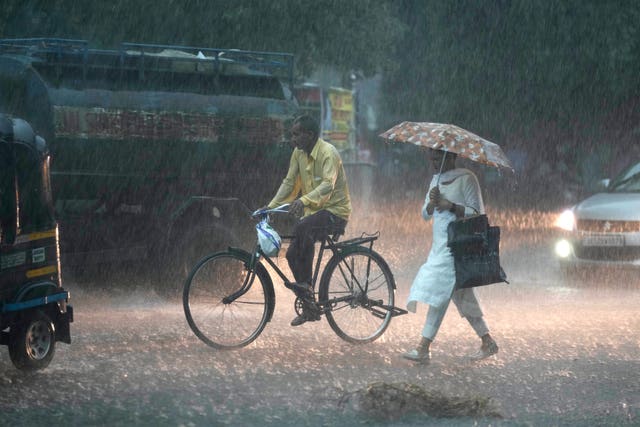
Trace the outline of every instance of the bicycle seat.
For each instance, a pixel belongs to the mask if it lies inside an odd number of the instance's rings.
[[[346,224],[339,225],[337,224],[332,224],[326,228],[326,233],[327,237],[331,239],[332,241],[337,242],[340,236],[344,234],[345,230]]]
[[[312,227],[315,239],[319,240],[326,239],[330,239],[335,242],[339,239],[339,237],[345,233],[346,224],[329,224],[331,225],[324,226]]]

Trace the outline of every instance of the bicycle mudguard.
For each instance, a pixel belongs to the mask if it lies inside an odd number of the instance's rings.
[[[250,261],[252,256],[249,252],[243,249],[229,246],[227,250],[230,253],[239,257],[248,260],[246,261]]]
[[[267,291],[267,299],[268,305],[267,322],[271,321],[275,308],[275,294],[273,282],[270,275],[262,263],[258,261],[255,265],[256,273],[260,275],[261,278],[264,278]],[[235,247],[229,247],[227,252],[245,261],[247,266],[251,262],[252,254],[243,249]]]
[[[336,253],[342,255],[346,255],[354,252],[358,252],[363,250],[371,252],[373,252],[371,248],[357,244],[352,244],[354,245],[349,245],[342,247],[337,247],[336,249]]]

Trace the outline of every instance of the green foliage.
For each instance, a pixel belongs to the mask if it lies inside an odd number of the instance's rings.
[[[529,164],[546,163],[548,169],[577,171],[581,160],[571,160],[577,154],[593,152],[602,141],[614,146],[602,164],[613,164],[616,158],[625,160],[625,152],[636,143],[640,109],[640,4],[637,0],[279,0],[112,0],[99,2],[87,0],[4,0],[0,24],[0,37],[63,37],[88,39],[93,47],[115,47],[122,41],[289,52],[295,54],[297,79],[303,79],[319,66],[330,66],[344,73],[357,70],[366,76],[383,73],[379,128],[387,128],[402,120],[449,122],[465,127],[508,148],[524,147],[538,156]]]
[[[409,27],[402,44],[418,48],[409,50],[413,53],[399,51],[396,58],[399,65],[386,81],[386,92],[393,96],[387,99],[389,110],[400,116],[422,120],[453,122],[475,129],[501,135],[529,131],[527,124],[534,126],[540,122],[557,121],[564,125],[576,119],[588,120],[604,111],[609,111],[631,95],[638,95],[640,57],[637,53],[640,46],[640,3],[633,1],[604,2],[596,0],[533,1],[529,0],[462,0],[442,2],[435,0],[404,0],[404,19]]]
[[[554,204],[571,204],[592,190],[591,183],[616,173],[625,165],[637,160],[638,133],[640,116],[640,2],[632,0],[603,1],[598,0],[404,0],[398,9],[400,19],[408,27],[393,58],[394,67],[388,67],[382,90],[385,97],[382,128],[388,128],[402,120],[455,123],[500,144],[509,153],[518,150],[521,191],[505,194],[507,198],[521,197],[538,206]],[[553,182],[553,191],[548,193],[549,182]]]
[[[122,41],[290,52],[295,54],[298,76],[309,75],[317,65],[331,65],[343,71],[360,70],[367,76],[384,70],[386,76],[384,102],[390,123],[396,118],[447,121],[500,134],[523,130],[522,123],[533,123],[539,120],[566,120],[578,114],[587,117],[617,105],[631,94],[638,95],[640,59],[640,2],[632,0],[605,1],[595,0],[410,0],[394,1],[364,0],[280,0],[275,2],[254,0],[113,0],[102,2],[86,0],[4,0],[0,27],[0,37],[46,36],[88,39],[93,47],[115,47]]]

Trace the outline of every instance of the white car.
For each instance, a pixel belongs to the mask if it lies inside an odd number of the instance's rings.
[[[605,267],[640,268],[640,163],[636,163],[626,169],[614,179],[602,181],[605,190],[588,198],[562,213],[555,223],[561,230],[561,235],[555,245],[555,251],[563,271],[570,274],[592,267]]]

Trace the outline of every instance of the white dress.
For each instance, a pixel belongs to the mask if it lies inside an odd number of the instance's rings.
[[[453,257],[447,245],[447,225],[456,218],[455,214],[447,211],[441,212],[435,209],[432,216],[426,212],[426,207],[429,201],[429,191],[438,184],[443,197],[458,205],[465,206],[465,215],[477,213],[485,213],[479,184],[475,175],[469,169],[457,168],[433,176],[422,210],[422,217],[428,221],[433,217],[433,236],[432,245],[426,263],[421,266],[412,284],[407,304],[407,309],[412,312],[416,312],[416,303],[421,302],[436,307],[440,307],[451,299],[455,284],[455,270]],[[473,289],[469,289],[470,297],[473,297],[469,309],[474,312],[478,310],[473,294]],[[464,295],[460,295],[463,305],[465,301]]]

